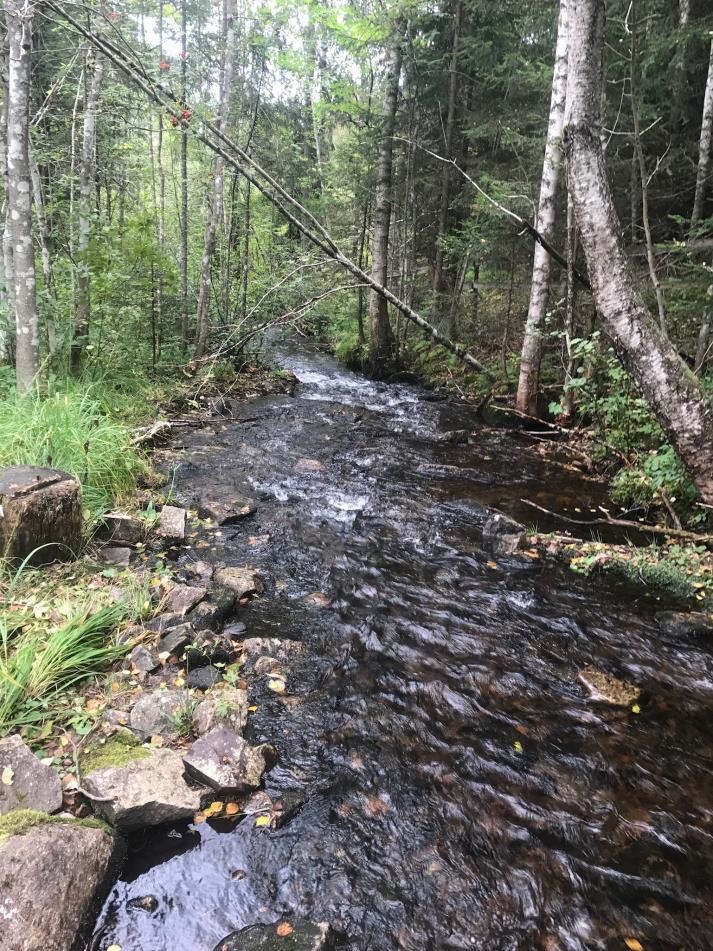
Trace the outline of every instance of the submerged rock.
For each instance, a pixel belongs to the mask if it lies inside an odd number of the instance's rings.
[[[0,844],[0,946],[7,951],[65,951],[75,946],[80,930],[93,909],[94,901],[105,879],[113,849],[113,839],[104,831],[71,821],[66,823],[36,824],[20,834],[12,835]]]
[[[526,536],[525,528],[516,521],[501,513],[496,513],[487,520],[484,526],[482,536],[483,546],[492,553],[498,555],[510,555],[515,553],[524,543]]]
[[[30,809],[50,813],[60,810],[62,806],[62,789],[59,775],[49,766],[43,765],[18,734],[0,740],[0,814],[5,814],[17,809]]]
[[[216,570],[215,580],[221,585],[233,592],[237,599],[251,595],[261,594],[263,590],[263,585],[258,573],[251,568],[227,567]]]
[[[84,777],[83,786],[94,798],[95,809],[113,826],[123,831],[128,831],[188,819],[199,809],[201,792],[190,787],[185,780],[183,761],[179,753],[168,749],[157,749],[146,756],[119,767],[109,767],[97,770]]]
[[[713,636],[713,615],[700,612],[681,612],[665,611],[656,614],[655,619],[659,628],[667,634],[675,637],[698,636]]]
[[[157,690],[142,694],[130,712],[129,721],[130,728],[145,738],[159,734],[168,737],[176,736],[180,731],[180,718],[183,712],[189,709],[191,701],[189,693],[185,690]]]
[[[624,681],[591,667],[586,667],[579,672],[578,678],[589,691],[591,699],[615,706],[628,706],[636,702],[641,693],[640,688],[634,684]]]
[[[199,515],[203,518],[209,518],[221,525],[233,523],[254,514],[256,510],[255,502],[242,496],[235,496],[231,498],[214,499],[209,497],[201,498],[198,509]]]
[[[214,951],[326,951],[333,946],[331,930],[325,922],[317,924],[299,919],[291,919],[268,925],[262,924],[253,925],[227,936],[215,947]]]
[[[226,619],[230,614],[235,606],[236,596],[231,590],[222,585],[214,588],[206,598],[192,610],[189,616],[190,622],[198,629],[210,628],[217,629]]]
[[[184,758],[184,763],[189,774],[199,782],[210,786],[217,791],[234,792],[244,792],[257,788],[260,784],[263,773],[267,767],[265,756],[266,747],[252,747],[239,735],[226,727],[220,726],[215,728],[194,743],[192,749]]]

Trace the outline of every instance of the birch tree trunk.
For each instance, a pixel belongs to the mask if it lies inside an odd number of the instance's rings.
[[[705,199],[708,180],[711,174],[711,150],[713,138],[713,40],[712,38],[704,102],[699,147],[699,155],[696,186],[691,222],[691,231],[695,230],[703,217]]]
[[[224,160],[221,155],[216,154],[213,165],[212,192],[204,242],[204,247],[201,265],[194,358],[199,360],[204,354],[210,328],[211,261],[216,247],[218,227],[223,217]],[[219,129],[221,134],[226,134],[230,115],[230,105],[235,65],[236,39],[236,0],[224,0],[225,32],[225,54],[221,88],[219,114]]]
[[[373,216],[372,261],[371,278],[381,286],[386,286],[388,281],[389,241],[392,199],[393,136],[395,128],[403,54],[402,45],[404,23],[400,20],[396,25],[394,37],[388,61],[377,174],[377,182]],[[383,296],[372,290],[369,305],[370,347],[370,360],[373,372],[378,372],[391,357],[393,346],[393,337],[389,320],[388,304]]]
[[[79,212],[77,249],[79,268],[77,277],[74,330],[70,353],[70,371],[75,374],[81,370],[89,340],[91,310],[90,291],[90,277],[88,255],[91,235],[93,198],[95,186],[95,162],[97,114],[104,74],[105,63],[102,55],[96,53],[93,47],[88,47],[85,74],[86,93],[84,111],[82,145],[79,179]]]
[[[678,132],[680,128],[686,82],[686,68],[688,44],[688,29],[690,21],[691,0],[679,0],[679,30],[680,38],[674,59],[674,74],[671,116],[671,128],[674,133]]]
[[[13,268],[13,297],[16,329],[16,374],[18,391],[25,394],[35,386],[40,373],[38,317],[37,313],[35,264],[32,231],[32,194],[29,155],[29,109],[32,39],[32,21],[35,6],[26,0],[6,0],[5,6],[9,56],[8,79],[7,146],[7,205],[8,233],[12,248]]]
[[[556,199],[562,164],[562,137],[567,87],[567,59],[569,26],[572,0],[560,0],[560,6],[549,121],[536,226],[538,232],[552,242],[556,218]],[[518,411],[532,415],[536,415],[539,384],[543,327],[549,296],[551,257],[538,242],[535,246],[530,300],[521,356],[521,364],[516,403]]]
[[[713,504],[713,409],[697,380],[656,325],[636,289],[632,272],[624,250],[620,224],[609,185],[598,131],[599,111],[599,80],[604,12],[603,0],[573,0],[572,13],[578,29],[573,32],[570,50],[565,141],[569,172],[569,181],[576,221],[588,267],[594,299],[603,329],[610,339],[619,357],[694,480],[704,504]]]
[[[11,275],[11,248],[7,223],[7,99],[8,92],[7,73],[8,63],[7,36],[5,32],[0,49],[0,141],[0,199],[3,208],[2,231],[2,239],[0,249],[0,363],[6,362],[9,354],[8,323],[11,312],[9,286]],[[10,266],[8,270],[8,257]]]
[[[444,250],[442,246],[442,240],[447,232],[450,201],[451,166],[443,162],[437,238],[434,268],[433,289],[434,293],[433,314],[434,322],[438,324],[445,312],[446,302],[444,298],[445,285],[444,264]],[[462,1],[457,0],[453,16],[453,30],[449,76],[449,86],[445,134],[445,156],[449,161],[453,159],[453,145],[455,125],[458,84],[458,71],[459,51],[462,17]],[[451,319],[449,325],[450,336],[455,338],[457,329],[455,318],[458,309],[451,307]]]
[[[181,125],[180,154],[180,275],[181,316],[181,338],[183,350],[187,349],[189,336],[188,289],[188,123],[184,121]],[[181,100],[184,108],[187,104],[187,0],[182,0],[181,7]]]

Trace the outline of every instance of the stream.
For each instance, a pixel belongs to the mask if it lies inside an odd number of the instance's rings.
[[[535,520],[522,497],[571,516],[603,502],[603,488],[566,466],[547,461],[514,434],[482,425],[468,406],[438,401],[417,386],[376,384],[350,372],[306,343],[283,343],[276,359],[300,379],[295,395],[262,397],[238,406],[240,419],[219,419],[180,438],[186,448],[175,455],[175,493],[188,506],[206,489],[254,498],[258,511],[248,522],[201,531],[201,546],[185,556],[256,567],[266,580],[266,595],[239,610],[249,635],[298,641],[283,697],[252,681],[248,740],[274,744],[278,764],[265,776],[267,793],[303,802],[298,814],[278,830],[260,829],[248,818],[229,830],[214,822],[156,830],[131,843],[129,859],[98,920],[99,951],[115,943],[124,951],[210,951],[230,931],[290,914],[331,924],[340,948],[363,951],[462,949],[549,951],[641,947],[648,951],[713,948],[713,662],[707,643],[666,639],[654,623],[655,602],[619,583],[585,580],[546,561],[521,556],[494,560],[481,546],[481,531],[492,506],[532,525]],[[641,713],[592,702],[576,675],[587,664],[642,686]],[[133,900],[149,895],[159,903],[151,914]],[[456,429],[472,433],[466,445],[447,439]]]

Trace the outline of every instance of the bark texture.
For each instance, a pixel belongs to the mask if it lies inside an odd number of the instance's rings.
[[[19,562],[32,554],[31,563],[37,565],[74,557],[81,547],[82,515],[80,484],[71,475],[55,470],[25,466],[18,466],[0,471],[0,557]]]
[[[695,229],[703,217],[706,192],[709,178],[711,174],[711,151],[713,140],[713,38],[711,44],[708,73],[705,92],[699,148],[699,155],[696,186],[693,210],[691,220],[691,230]]]
[[[95,162],[97,115],[104,75],[105,61],[91,46],[87,52],[85,79],[86,87],[79,183],[78,257],[80,264],[76,287],[75,321],[70,358],[70,370],[76,374],[81,368],[89,340],[90,318],[90,280],[89,263],[87,259],[91,236],[92,208],[95,185]]]
[[[636,290],[632,272],[624,250],[619,221],[608,182],[598,129],[599,111],[599,79],[604,11],[603,0],[574,0],[572,12],[578,30],[573,31],[570,51],[565,142],[569,168],[569,180],[576,221],[590,274],[594,299],[603,329],[611,340],[622,363],[629,373],[697,485],[703,502],[713,505],[713,410],[698,382],[671,344],[663,337]]]
[[[187,348],[189,337],[188,290],[188,123],[184,121],[181,125],[180,160],[181,200],[180,223],[180,282],[181,304],[181,337],[183,349]],[[184,108],[187,104],[187,11],[186,0],[182,0],[181,9],[181,100]]]
[[[404,23],[397,22],[388,62],[377,175],[377,183],[373,216],[372,260],[371,277],[379,286],[387,286],[388,280],[389,240],[393,197],[392,191],[393,141],[396,119],[403,54],[402,45]],[[370,359],[373,371],[377,371],[391,358],[393,347],[393,337],[389,320],[388,304],[384,296],[372,290],[369,305],[370,346]]]
[[[36,279],[32,227],[32,194],[29,155],[29,107],[33,17],[34,5],[23,0],[6,0],[5,6],[9,56],[8,75],[7,142],[7,230],[12,256],[12,299],[15,311],[16,339],[16,371],[18,392],[27,392],[33,388],[40,373],[38,320],[36,298]]]
[[[207,221],[201,265],[194,358],[199,360],[204,354],[210,328],[211,261],[216,247],[218,228],[223,216],[224,167],[225,163],[222,156],[216,154],[213,167],[211,205]],[[235,67],[236,39],[236,0],[224,0],[224,6],[226,27],[224,68],[222,77],[219,116],[219,132],[226,135],[230,114],[230,105]]]
[[[549,121],[536,226],[538,232],[551,242],[556,220],[556,200],[562,164],[562,137],[567,89],[568,37],[572,0],[561,0],[560,6]],[[521,365],[516,404],[519,411],[532,415],[536,415],[541,356],[541,335],[549,298],[551,256],[538,242],[535,246],[531,293],[521,357]]]

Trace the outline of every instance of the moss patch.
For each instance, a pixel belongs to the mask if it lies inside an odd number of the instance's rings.
[[[0,816],[0,848],[11,836],[25,835],[38,826],[51,824],[60,825],[70,825],[99,829],[107,834],[112,835],[111,829],[103,821],[96,819],[68,819],[63,817],[51,815],[36,810],[22,809]]]
[[[127,731],[122,731],[112,736],[103,744],[97,744],[91,747],[82,754],[79,762],[81,773],[87,775],[100,769],[124,766],[131,762],[151,757],[151,752],[142,746],[139,739],[133,734]]]

